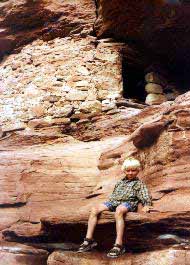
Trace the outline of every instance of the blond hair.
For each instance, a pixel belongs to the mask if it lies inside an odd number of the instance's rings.
[[[122,166],[122,170],[124,170],[130,168],[139,168],[139,169],[141,168],[141,164],[139,160],[135,158],[131,157],[128,157],[124,162]]]

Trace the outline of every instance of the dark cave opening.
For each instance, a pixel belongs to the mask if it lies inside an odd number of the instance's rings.
[[[153,72],[161,76],[166,83],[163,86],[163,94],[166,95],[167,100],[175,100],[170,98],[169,94],[176,92],[176,96],[185,93],[190,90],[190,67],[189,62],[190,54],[186,53],[179,56],[174,56],[173,54],[169,54],[172,56],[164,56],[159,58],[155,57],[156,58],[152,58],[152,64],[149,59],[149,64],[145,65],[140,65],[135,62],[130,61],[129,62],[125,56],[122,59],[122,69],[123,91],[123,98],[134,100],[132,101],[140,103],[145,103],[146,97],[148,94],[145,89],[147,83],[144,76],[148,73]]]
[[[144,88],[146,84],[145,79],[144,69],[140,66],[134,64],[128,63],[128,62],[124,57],[122,60],[122,69],[123,89],[123,97],[127,99],[133,99],[134,101],[143,103],[144,102],[146,98],[146,94],[147,94]]]

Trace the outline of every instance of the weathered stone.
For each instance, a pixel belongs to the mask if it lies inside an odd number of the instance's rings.
[[[54,103],[60,100],[61,97],[55,95],[51,95],[43,99],[46,101],[49,101],[50,103]]]
[[[89,85],[88,81],[84,80],[80,81],[79,81],[75,83],[76,88],[77,87],[80,87],[81,90],[88,90]]]
[[[33,247],[17,243],[3,242],[1,243],[0,244],[0,265],[5,265],[3,264],[10,265],[21,265],[19,264],[28,265],[45,265],[48,257],[48,252],[42,249],[38,249]]]
[[[77,67],[76,71],[83,75],[90,75],[90,73],[86,67],[82,66],[78,67]]]
[[[132,141],[133,139],[133,144],[138,148],[144,148],[154,143],[155,141],[159,136],[163,130],[166,124],[164,123],[166,122],[154,122],[156,123],[152,123],[146,124],[137,129],[131,137]]]
[[[91,36],[81,39],[76,36],[72,38],[57,38],[48,43],[41,40],[36,40],[30,45],[26,45],[19,53],[8,56],[3,62],[1,66],[1,75],[2,81],[6,88],[2,93],[4,99],[1,112],[0,122],[4,122],[7,118],[11,121],[18,122],[22,119],[27,119],[44,117],[48,115],[59,117],[65,105],[71,104],[77,111],[83,101],[97,101],[97,93],[101,93],[102,90],[106,91],[107,98],[114,99],[118,98],[118,94],[121,94],[122,86],[121,65],[121,60],[118,48],[114,46],[107,46],[101,45],[97,48],[95,43],[96,38]],[[116,61],[112,62],[96,59],[94,56],[97,50],[103,54],[113,54]],[[11,65],[16,62],[21,66],[17,70],[13,71]],[[84,63],[84,58],[91,58],[88,62]],[[30,65],[26,64],[30,59]],[[62,81],[57,81],[61,77]]]
[[[102,100],[106,99],[110,92],[108,91],[110,90],[99,90],[97,94],[98,99]]]
[[[186,258],[189,254],[189,250],[177,250],[170,248],[170,249],[147,252],[139,254],[134,254],[128,253],[121,257],[117,259],[117,264],[122,265],[141,265],[143,260],[143,265],[162,265],[160,264],[169,265],[189,265],[190,263]],[[88,265],[86,264],[96,265],[97,263],[101,265],[112,265],[116,264],[116,261],[112,259],[108,259],[105,254],[99,253],[85,253],[79,254],[71,252],[56,251],[49,256],[47,265],[60,265],[64,264],[75,265]]]
[[[31,108],[32,117],[33,116],[38,118],[43,116],[46,112],[46,108],[42,105],[37,105]]]
[[[3,133],[4,135],[2,128],[0,126],[0,138],[3,137]]]
[[[105,111],[110,110],[114,108],[115,108],[116,104],[115,102],[108,99],[104,100],[102,102],[102,110]]]
[[[28,122],[28,127],[31,128],[40,128],[44,127],[49,126],[49,122],[47,120],[43,119],[34,119]]]
[[[54,116],[52,117],[62,117],[60,116],[65,117],[70,117],[68,116],[72,115],[74,109],[73,106],[69,105],[65,105],[64,107],[61,107],[56,110],[57,111],[50,113]]]
[[[71,123],[70,119],[68,118],[55,118],[51,120],[51,125],[67,125]]]
[[[25,122],[15,122],[17,123],[13,123],[2,125],[2,128],[3,132],[7,132],[16,131],[24,130],[26,127],[24,123]]]
[[[66,95],[66,100],[71,101],[84,101],[86,99],[87,95],[87,93],[82,91],[76,90],[74,90],[70,92]]]
[[[167,99],[165,95],[161,94],[156,94],[152,93],[147,95],[145,103],[149,105],[157,105],[162,103],[166,101]]]
[[[25,89],[25,95],[28,97],[39,97],[40,93],[40,92],[37,86],[33,84],[29,84]]]
[[[28,122],[28,127],[31,128],[38,128],[49,127],[55,125],[66,125],[70,124],[70,119],[68,118],[51,118],[51,116],[48,120],[47,118],[41,119],[35,119]]]
[[[167,99],[167,101],[174,101],[178,95],[174,93],[169,93],[165,94],[165,95]]]
[[[81,0],[79,5],[77,0],[70,2],[63,2],[55,0],[52,2],[41,1],[41,2],[35,1],[31,4],[24,0],[24,1],[19,0],[16,5],[8,1],[1,4],[0,9],[0,26],[4,31],[1,32],[0,45],[1,51],[0,56],[3,56],[5,52],[10,52],[14,48],[25,44],[41,36],[45,41],[51,40],[57,37],[65,37],[77,33],[87,36],[92,32],[94,22],[96,18],[96,10],[94,1],[88,0]],[[29,28],[31,29],[29,34]]]
[[[148,83],[145,87],[146,92],[148,93],[159,94],[163,94],[163,90],[162,86],[154,83]]]
[[[113,62],[117,59],[117,55],[115,54],[110,54],[112,53],[108,54],[102,52],[101,54],[101,52],[97,52],[95,55],[95,59],[96,58],[100,60],[106,61]]]
[[[96,100],[94,101],[87,101],[82,103],[80,107],[80,110],[85,113],[98,112],[100,112],[102,110],[102,106],[100,102]]]
[[[147,83],[153,83],[158,84],[162,86],[165,86],[166,84],[166,80],[161,76],[157,73],[153,72],[149,72],[151,73],[147,73],[145,76],[145,79]],[[150,91],[149,93],[151,93]],[[154,93],[153,91],[152,93]]]
[[[3,82],[0,80],[0,93],[1,93],[5,90],[5,86]]]
[[[186,105],[190,104],[190,92],[188,92],[186,93],[181,95],[176,98],[175,101],[176,103],[182,105]]]

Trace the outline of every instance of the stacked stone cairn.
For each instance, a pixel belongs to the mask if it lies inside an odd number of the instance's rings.
[[[153,72],[146,74],[145,79],[147,83],[145,87],[145,89],[148,94],[146,98],[146,99],[145,103],[149,105],[155,105],[160,104],[166,101],[167,99],[165,95],[164,94],[163,89],[166,84],[165,80],[158,74]]]
[[[170,101],[174,100],[178,95],[178,93],[174,85],[168,84],[164,77],[163,77],[157,73],[153,72],[151,72],[146,74],[145,79],[147,83],[145,87],[146,92],[148,93],[145,103],[148,105],[157,105],[169,100]]]

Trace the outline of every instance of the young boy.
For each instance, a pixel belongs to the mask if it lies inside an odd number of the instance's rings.
[[[125,175],[121,180],[117,182],[113,191],[108,201],[100,204],[93,207],[89,216],[87,233],[83,243],[79,246],[78,252],[85,252],[90,250],[97,246],[97,244],[93,238],[94,231],[96,226],[99,214],[104,211],[115,211],[116,229],[116,234],[117,234],[114,246],[107,255],[109,257],[115,258],[125,253],[125,249],[123,245],[123,237],[125,225],[125,216],[127,212],[133,212],[137,210],[138,203],[141,202],[144,206],[142,210],[145,212],[149,212],[151,208],[152,210],[151,203],[152,205],[151,197],[146,186],[143,182],[139,180],[137,176],[141,168],[141,164],[137,159],[130,157],[125,160],[122,166],[122,169]]]

